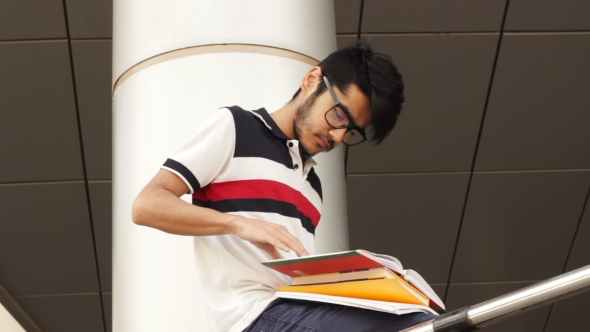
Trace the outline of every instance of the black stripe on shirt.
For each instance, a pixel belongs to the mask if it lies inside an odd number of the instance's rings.
[[[168,158],[164,164],[163,166],[167,167],[179,173],[188,181],[191,186],[193,191],[195,191],[201,188],[199,181],[195,177],[190,170],[180,163],[172,159]]]
[[[321,182],[314,168],[312,168],[307,177],[307,180],[315,191],[316,191],[322,200],[323,202],[323,196],[322,191]]]
[[[277,136],[258,118],[255,115],[236,106],[228,107],[234,118],[236,138],[235,139],[235,146],[234,157],[259,157],[271,160],[281,164],[290,169],[294,169],[294,164],[289,152],[286,139],[278,138],[283,135],[286,138],[282,132]],[[270,126],[279,130],[276,124],[273,121]]]
[[[310,233],[315,235],[315,228],[310,218],[305,215],[293,204],[281,201],[270,199],[235,199],[215,201],[205,201],[193,198],[193,204],[199,206],[213,209],[217,211],[226,213],[231,212],[240,212],[244,211],[253,212],[276,213],[288,217],[300,219],[302,227],[306,229]]]

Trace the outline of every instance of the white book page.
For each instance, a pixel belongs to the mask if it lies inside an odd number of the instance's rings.
[[[400,261],[396,258],[392,256],[382,254],[378,254],[370,252],[366,250],[360,249],[356,251],[376,261],[390,269],[395,272],[402,274],[404,273],[403,267]]]
[[[445,307],[443,302],[434,291],[422,276],[418,272],[414,270],[409,269],[404,271],[404,275],[407,281],[414,285],[426,294],[429,298],[435,302],[445,310]]]

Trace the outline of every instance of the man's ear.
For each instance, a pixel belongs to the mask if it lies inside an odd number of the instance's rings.
[[[321,67],[315,66],[310,69],[303,79],[300,88],[304,94],[308,95],[316,89],[317,85],[321,82],[323,74]]]

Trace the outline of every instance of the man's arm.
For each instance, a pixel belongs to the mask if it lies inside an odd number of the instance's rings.
[[[132,213],[132,219],[136,224],[155,228],[171,234],[198,236],[233,234],[252,243],[269,254],[274,259],[281,258],[276,248],[287,252],[293,249],[298,256],[308,255],[307,251],[296,237],[289,233],[286,227],[272,223],[219,212],[211,209],[195,206],[179,198],[190,191],[187,185],[175,174],[162,168],[140,193],[133,204]]]

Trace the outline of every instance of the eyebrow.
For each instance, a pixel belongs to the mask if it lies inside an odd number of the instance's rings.
[[[338,101],[338,105],[346,112],[350,119],[353,125],[353,127],[359,129],[363,131],[366,129],[358,125],[350,112],[349,108],[345,105],[341,103],[339,99],[335,99]]]

